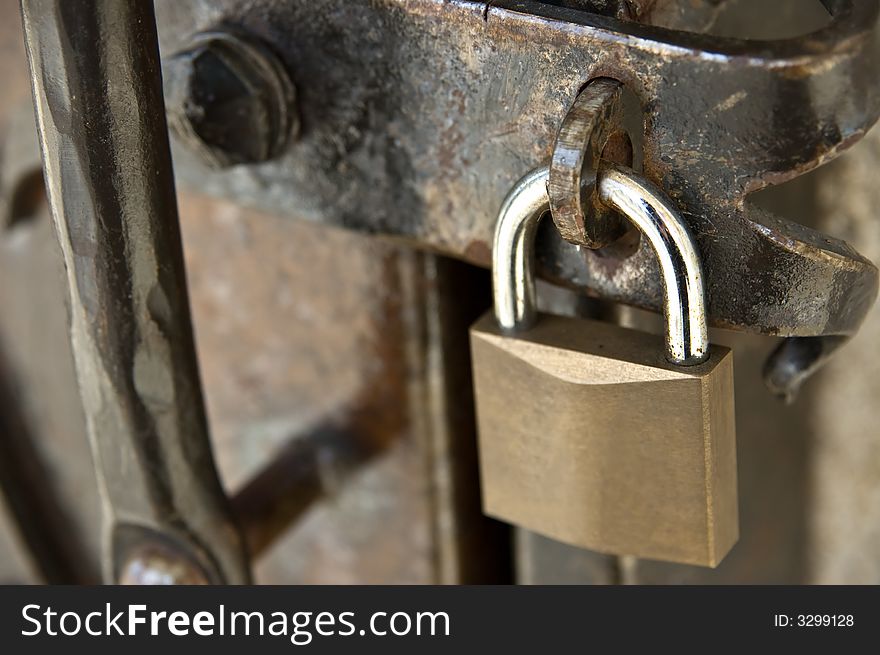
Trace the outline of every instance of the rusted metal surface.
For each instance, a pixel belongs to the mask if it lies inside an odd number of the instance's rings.
[[[79,385],[103,503],[105,543],[104,577],[116,581],[131,549],[142,547],[141,540],[161,535],[200,567],[206,579],[231,583],[247,581],[249,572],[241,539],[229,514],[211,456],[191,327],[161,86],[155,23],[151,3],[120,4],[107,0],[76,6],[52,0],[22,0],[22,12],[49,202],[67,272],[70,307],[70,334]]]
[[[303,136],[278,163],[209,175],[182,152],[177,157],[183,179],[196,188],[283,213],[292,211],[309,220],[398,237],[487,267],[493,216],[506,190],[523,172],[547,160],[561,118],[583,84],[594,76],[611,76],[621,81],[639,97],[645,117],[644,172],[669,194],[690,223],[706,261],[710,315],[715,325],[781,336],[840,335],[854,332],[877,293],[877,269],[844,243],[769,214],[744,200],[750,192],[791,178],[825,162],[860,138],[877,117],[877,2],[831,1],[833,21],[814,34],[781,42],[753,42],[666,30],[536,2],[346,2],[331,0],[301,4],[227,1],[209,4],[159,2],[164,52],[174,52],[192,33],[226,20],[262,37],[284,59],[300,91]],[[544,276],[605,298],[658,310],[661,297],[656,270],[645,247],[626,260],[577,250],[547,234],[541,241],[539,259]],[[351,31],[351,24],[373,27]]]

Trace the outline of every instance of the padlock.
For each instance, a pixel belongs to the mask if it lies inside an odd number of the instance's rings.
[[[732,355],[727,348],[708,344],[701,260],[689,229],[659,190],[629,168],[603,164],[599,186],[600,199],[635,224],[656,252],[664,286],[666,338],[599,321],[537,313],[532,267],[534,239],[538,223],[549,207],[546,188],[548,168],[540,168],[523,178],[505,199],[496,226],[493,256],[494,308],[470,328],[478,424],[480,470],[484,513],[570,545],[606,553],[716,567],[738,539],[738,514]]]

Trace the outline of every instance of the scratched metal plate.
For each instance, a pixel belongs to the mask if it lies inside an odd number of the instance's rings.
[[[258,166],[211,173],[182,151],[176,153],[180,177],[191,187],[284,214],[371,233],[386,234],[487,267],[495,212],[511,183],[547,158],[562,116],[583,83],[602,74],[621,79],[640,101],[645,123],[643,170],[673,198],[692,226],[705,259],[710,317],[715,325],[781,336],[852,334],[877,294],[877,270],[848,245],[743,201],[750,192],[789,179],[830,159],[860,138],[880,112],[877,79],[877,2],[831,1],[838,18],[813,34],[781,42],[750,42],[642,26],[538,2],[402,1],[359,2],[327,0],[305,3],[225,1],[208,3],[158,2],[163,53],[170,55],[193,33],[226,20],[264,38],[285,60],[299,89],[302,138],[279,160]],[[652,255],[644,245],[635,256],[623,260],[569,247],[553,237],[542,238],[538,260],[545,277],[602,296],[657,311],[662,293]]]

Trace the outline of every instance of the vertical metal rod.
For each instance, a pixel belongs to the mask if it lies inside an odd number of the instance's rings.
[[[707,323],[704,274],[697,245],[686,223],[660,190],[649,181],[628,168],[609,162],[603,162],[599,172],[599,196],[601,201],[619,212],[637,227],[649,242],[658,260],[660,272],[663,279],[667,358],[670,362],[681,365],[694,365],[705,361],[709,356],[709,343]]]
[[[112,582],[124,577],[123,569],[146,548],[150,563],[158,562],[156,552],[172,562],[167,569],[187,581],[242,583],[250,579],[243,540],[233,521],[212,458],[192,332],[163,99],[156,27],[152,3],[140,0],[20,0],[49,200],[66,267],[70,301],[70,331],[77,374],[104,506],[105,578]],[[175,582],[175,574],[143,577]]]
[[[500,327],[507,331],[525,330],[533,325],[537,316],[537,307],[533,266],[533,250],[539,222],[550,207],[547,185],[549,180],[549,167],[543,166],[530,172],[520,179],[506,197],[499,212],[494,234],[492,276],[495,315]]]

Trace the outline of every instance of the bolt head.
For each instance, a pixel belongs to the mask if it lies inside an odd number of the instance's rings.
[[[299,128],[295,108],[296,90],[280,60],[264,45],[252,39],[228,32],[215,31],[198,35],[187,49],[174,55],[166,67],[166,94],[168,101],[170,127],[186,146],[195,151],[210,165],[217,168],[263,162],[278,156]]]

